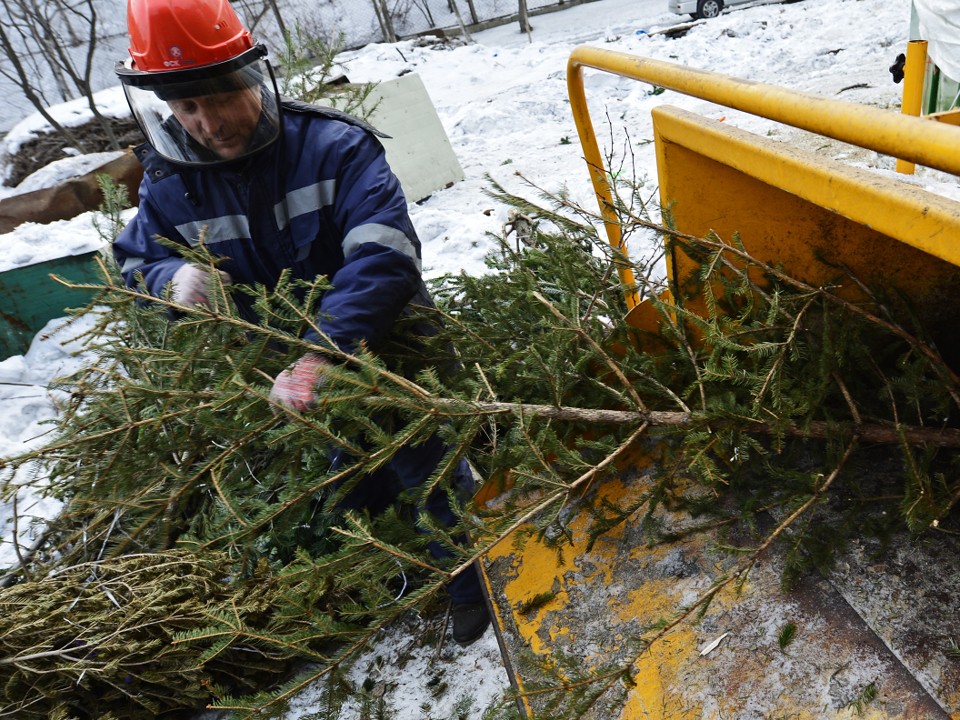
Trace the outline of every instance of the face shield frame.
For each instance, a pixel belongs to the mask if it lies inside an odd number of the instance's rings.
[[[242,160],[264,149],[278,139],[280,124],[280,101],[275,77],[264,45],[256,45],[239,55],[223,62],[192,68],[153,72],[137,71],[130,59],[117,64],[116,70],[132,113],[147,141],[161,156],[172,162],[186,166],[209,167]],[[174,111],[174,106],[192,99],[202,99],[216,107],[216,111],[226,117],[225,134],[229,136],[227,142],[241,142],[241,146],[220,145],[218,136],[206,137],[187,121],[183,122]]]

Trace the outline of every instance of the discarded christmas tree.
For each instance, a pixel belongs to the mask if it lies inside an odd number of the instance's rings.
[[[7,494],[30,473],[66,504],[40,544],[7,576],[0,597],[0,669],[5,702],[24,717],[150,717],[210,705],[247,717],[280,704],[305,684],[340,673],[381,627],[410,611],[441,608],[444,582],[507,535],[545,534],[563,551],[563,508],[573,500],[590,505],[589,489],[604,480],[639,440],[667,447],[669,461],[651,491],[621,507],[597,506],[597,532],[664,504],[753,533],[758,512],[784,518],[771,534],[757,533],[755,550],[731,578],[827,496],[835,478],[853,473],[860,437],[899,447],[905,468],[894,517],[916,530],[948,516],[960,487],[937,470],[954,457],[938,448],[959,446],[957,432],[943,425],[956,406],[957,380],[920,329],[890,316],[882,302],[855,305],[752,262],[733,239],[686,238],[620,207],[627,232],[653,227],[698,256],[707,311],[699,315],[648,290],[661,320],[655,336],[628,327],[615,267],[625,260],[598,241],[591,218],[562,200],[544,208],[495,188],[494,194],[524,213],[524,243],[504,236],[485,276],[448,276],[433,284],[438,310],[423,308],[418,319],[439,328],[415,353],[404,347],[346,355],[330,343],[305,343],[326,280],[305,284],[284,280],[274,289],[217,286],[212,308],[185,308],[124,288],[107,260],[91,309],[100,319],[86,340],[97,362],[60,384],[67,398],[49,445],[5,462]],[[451,452],[422,495],[442,487],[455,501],[464,520],[455,532],[409,518],[415,497],[377,517],[338,511],[338,501],[356,481],[404,446],[436,433],[445,436]],[[316,411],[292,414],[269,401],[270,379],[306,350],[334,359]],[[501,490],[494,513],[457,495],[449,480],[458,457],[468,455],[486,486]],[[627,673],[615,670],[556,691],[571,712],[592,698],[591,683],[622,682]],[[792,574],[827,557],[792,531]],[[229,293],[252,293],[263,322],[250,324],[234,312]],[[424,550],[428,539],[443,541],[455,560],[442,568]],[[837,471],[825,477],[803,465],[812,452]],[[467,547],[453,541],[461,531],[473,540]],[[191,260],[215,264],[200,248]],[[337,449],[349,462],[331,461]],[[400,577],[410,582],[399,598]]]

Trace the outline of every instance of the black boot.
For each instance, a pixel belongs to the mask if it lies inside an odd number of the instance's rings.
[[[490,615],[486,602],[480,602],[452,605],[452,633],[454,641],[464,647],[471,645],[483,635],[490,623]]]

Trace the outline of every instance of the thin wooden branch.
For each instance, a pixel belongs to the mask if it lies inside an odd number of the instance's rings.
[[[468,402],[449,399],[438,399],[436,408],[454,414],[480,413],[488,415],[521,413],[526,417],[535,416],[545,419],[581,422],[592,424],[624,425],[646,423],[652,426],[680,427],[709,421],[693,413],[661,411],[643,412],[495,402]],[[902,425],[865,423],[847,425],[863,442],[882,444],[930,445],[953,448],[960,448],[960,428],[938,428]],[[845,427],[842,423],[828,423],[824,421],[812,421],[803,427],[795,425],[778,426],[763,422],[744,424],[741,418],[736,423],[748,432],[762,434],[782,433],[790,436],[823,439],[835,436],[839,429]],[[735,422],[710,417],[709,422],[712,428],[721,428]]]

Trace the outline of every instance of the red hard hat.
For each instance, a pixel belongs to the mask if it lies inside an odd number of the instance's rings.
[[[134,64],[133,69],[146,73],[203,67],[235,58],[254,46],[253,39],[227,0],[128,0],[128,32],[130,40],[129,51]]]

